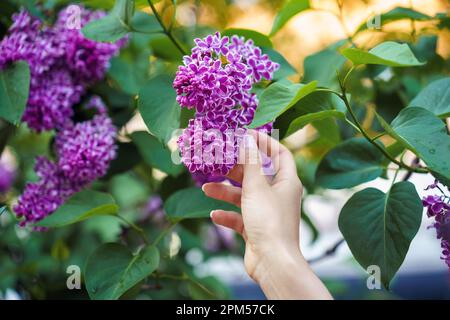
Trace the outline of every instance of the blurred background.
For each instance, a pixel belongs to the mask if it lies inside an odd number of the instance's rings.
[[[296,72],[290,76],[290,80],[306,82],[317,78],[332,87],[336,80],[320,72],[328,64],[344,71],[348,67],[343,60],[327,54],[331,48],[338,48],[345,41],[367,49],[387,39],[409,42],[419,60],[428,60],[427,66],[407,71],[367,67],[357,70],[350,81],[352,98],[361,106],[359,116],[367,128],[376,131],[371,110],[375,108],[390,120],[426,83],[449,74],[450,39],[449,22],[450,2],[443,0],[393,0],[389,1],[357,0],[311,0],[311,9],[294,16],[272,39],[274,48],[281,53]],[[405,261],[393,282],[391,291],[366,289],[367,274],[354,260],[338,229],[337,219],[342,206],[356,190],[322,190],[314,184],[314,173],[321,156],[349,132],[338,126],[336,132],[308,126],[285,140],[295,155],[299,173],[306,189],[301,230],[301,241],[303,253],[337,299],[450,299],[450,272],[441,258],[440,243],[430,226],[431,221],[424,215],[420,231],[413,241]],[[109,217],[94,218],[73,227],[37,233],[17,227],[14,216],[9,212],[1,212],[0,221],[0,297],[8,299],[86,298],[86,293],[65,290],[66,267],[71,264],[84,265],[87,256],[101,243],[120,240],[129,235],[121,222]],[[168,252],[177,246],[173,265],[163,266],[169,270],[187,270],[215,295],[209,295],[193,285],[164,281],[147,284],[147,289],[137,294],[130,293],[129,297],[141,299],[186,298],[211,298],[264,299],[263,294],[245,273],[242,258],[242,241],[229,231],[213,226],[209,221],[197,220],[180,227],[164,241]],[[242,0],[178,0],[176,18],[178,35],[187,43],[192,40],[192,35],[233,28],[250,29],[268,35],[276,13],[283,5],[284,1]],[[117,170],[95,186],[110,191],[122,209],[120,213],[136,221],[146,221],[149,232],[156,231],[164,221],[160,198],[164,199],[172,186],[187,184],[180,178],[172,178],[143,164],[135,163],[125,170]],[[119,74],[140,73],[144,80],[160,68],[174,68],[159,63],[168,52],[158,50],[158,42],[148,38],[143,42],[132,39],[129,47],[113,60],[105,82],[92,90],[105,96],[114,110],[114,120],[124,134],[146,129],[141,117],[127,106],[133,105],[134,88],[129,79],[124,79]],[[26,181],[34,179],[33,165],[35,156],[49,153],[51,134],[34,134],[22,125],[9,138],[0,160],[15,176],[14,186],[0,194],[0,202],[11,205],[20,193]],[[59,8],[75,1],[1,1],[1,35],[7,29],[10,13],[22,5],[51,14]],[[410,8],[434,19],[397,19],[383,22],[380,28],[354,33],[374,15],[388,12],[397,7]],[[431,176],[413,174],[411,178],[420,196],[430,194],[423,190],[435,180]],[[370,186],[386,191],[392,183],[389,171],[386,179],[379,178],[357,188],[361,189]],[[156,4],[166,22],[173,13],[170,1],[160,1]],[[113,0],[81,1],[91,8],[110,9]],[[132,161],[134,149],[123,151]],[[143,1],[138,2],[143,11],[150,12]],[[131,59],[138,70],[131,71]],[[2,132],[1,140],[7,140],[7,134]],[[383,143],[389,143],[389,138],[382,137]]]

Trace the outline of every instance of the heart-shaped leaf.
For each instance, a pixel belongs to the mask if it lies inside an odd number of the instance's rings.
[[[111,195],[93,190],[85,190],[75,194],[53,213],[37,223],[36,226],[45,227],[60,227],[79,222],[95,216],[106,215],[116,215],[118,211],[118,207]]]
[[[122,245],[114,243],[110,243],[100,246],[89,258],[85,270],[85,280],[86,288],[91,299],[100,300],[116,300],[128,290],[143,280],[155,271],[159,264],[159,253],[156,247],[152,246],[147,246],[137,253],[133,255],[128,248]]]
[[[424,62],[419,62],[407,44],[402,44],[390,41],[388,41],[380,44],[368,51],[368,52],[361,49],[353,48],[346,48],[341,51],[342,54],[356,65],[367,64],[375,64],[396,67],[419,66],[425,64]]]
[[[450,159],[447,155],[450,148],[450,137],[447,133],[445,124],[431,112],[422,108],[416,107],[409,107],[402,110],[389,126],[381,116],[377,115],[378,120],[387,133],[401,143],[407,148],[411,150],[425,162],[429,168],[441,175],[448,178],[450,177]]]
[[[272,121],[291,107],[298,101],[315,90],[318,82],[314,81],[304,85],[305,84],[281,83],[274,83],[264,90],[260,98],[260,102],[258,107],[256,110],[254,118],[250,126],[252,128],[256,128]]]
[[[11,65],[0,71],[0,117],[14,124],[18,124],[25,109],[28,98],[30,82],[30,72],[28,64],[24,61],[19,61]]]
[[[420,199],[413,184],[409,182],[400,182],[393,185],[387,194],[375,188],[368,188],[354,194],[347,202],[342,209],[339,218],[339,227],[353,255],[364,269],[374,264],[380,268],[382,284],[389,289],[389,283],[402,264],[407,253],[411,242],[419,229],[421,223],[423,207]]]
[[[175,99],[176,95],[174,90],[172,87],[172,79],[165,75],[160,75],[150,80],[140,91],[138,104],[139,110],[146,125],[150,132],[155,135],[158,139],[164,143],[168,142],[172,136],[174,130],[178,129],[180,124],[180,108]]]
[[[383,170],[382,164],[383,156],[381,152],[364,138],[352,138],[338,145],[326,154],[320,163],[316,173],[316,182],[321,186],[326,188],[335,189],[349,188],[374,179],[378,177],[382,174]]]
[[[178,191],[168,198],[164,206],[165,211],[167,215],[171,220],[175,221],[188,218],[202,218],[209,217],[211,211],[217,209],[236,211],[241,211],[236,207],[228,203],[210,198],[205,195],[201,189],[197,188],[188,188]]]
[[[410,107],[421,107],[428,110],[432,112],[437,116],[442,117],[446,117],[450,116],[450,76],[442,79],[438,80],[432,82],[421,91],[419,93],[409,104]]]

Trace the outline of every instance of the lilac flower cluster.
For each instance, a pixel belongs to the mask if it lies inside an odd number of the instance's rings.
[[[26,109],[23,116],[23,121],[27,122],[29,127],[39,132],[41,131],[62,128],[73,114],[72,106],[80,101],[81,97],[85,92],[87,86],[103,77],[112,56],[116,54],[127,39],[120,40],[116,43],[99,43],[85,38],[79,29],[70,28],[70,19],[74,20],[72,14],[67,8],[59,13],[56,23],[52,26],[45,25],[39,20],[23,10],[13,16],[13,22],[8,33],[0,43],[0,70],[16,61],[23,60],[27,61],[30,67],[31,75],[30,91]],[[99,11],[92,12],[81,7],[80,25],[83,26],[93,19],[101,18],[106,13]]]
[[[14,181],[15,177],[15,172],[5,164],[2,162],[0,162],[0,194],[8,191],[12,185]]]
[[[54,162],[44,157],[38,157],[35,166],[35,170],[39,180],[36,182],[27,184],[14,209],[18,217],[24,218],[20,225],[37,222],[55,211],[68,197],[81,190],[98,178],[106,174],[109,164],[116,157],[116,149],[115,140],[117,131],[106,113],[106,108],[98,97],[94,97],[87,103],[86,108],[97,108],[97,114],[90,120],[78,123],[66,122],[65,126],[56,134],[55,143],[55,153],[57,158]]]
[[[181,151],[182,161],[192,173],[199,172],[206,175],[223,176],[235,165],[237,158],[238,145],[245,132],[245,126],[249,125],[253,119],[258,103],[256,95],[251,92],[253,85],[264,78],[270,80],[279,66],[250,41],[238,36],[228,37],[222,37],[218,32],[203,39],[195,39],[196,45],[193,49],[190,56],[185,56],[183,60],[184,64],[179,67],[173,85],[177,95],[177,102],[183,107],[196,109],[196,117],[190,121],[188,126],[178,140],[178,144]],[[262,129],[269,131],[273,127],[269,124]]]
[[[423,206],[427,208],[427,215],[434,218],[434,222],[432,225],[436,230],[437,238],[441,240],[442,254],[442,258],[450,269],[450,197],[446,196],[436,181],[434,184],[430,185],[427,189],[439,189],[442,194],[440,195],[430,195],[423,198],[422,202]]]

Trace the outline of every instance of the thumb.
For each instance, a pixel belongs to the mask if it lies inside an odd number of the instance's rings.
[[[252,134],[246,134],[240,146],[239,153],[239,163],[243,165],[243,188],[249,187],[252,188],[263,186],[268,184],[262,172],[261,167],[261,158],[257,144],[255,139]]]

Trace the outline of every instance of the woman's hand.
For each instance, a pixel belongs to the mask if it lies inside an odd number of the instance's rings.
[[[227,176],[233,180],[242,184],[242,188],[220,183],[206,183],[202,188],[207,196],[231,203],[241,208],[242,215],[236,212],[217,210],[211,212],[211,217],[214,223],[230,228],[241,234],[246,242],[244,261],[247,272],[262,288],[268,298],[291,299],[301,298],[312,299],[321,299],[332,298],[321,282],[314,274],[301,254],[299,242],[300,206],[302,192],[302,185],[297,176],[295,162],[289,150],[272,138],[260,132],[250,131],[240,148],[239,163]],[[262,151],[271,158],[275,176],[264,175],[260,155]]]

